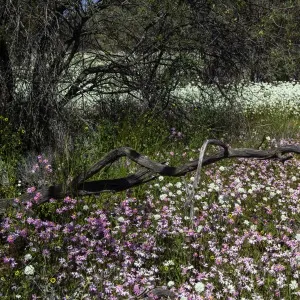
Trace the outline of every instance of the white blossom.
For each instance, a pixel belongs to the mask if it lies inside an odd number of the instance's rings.
[[[24,272],[25,275],[34,275],[35,270],[33,266],[31,265],[29,265],[25,267]]]
[[[24,258],[25,261],[28,261],[32,259],[32,255],[29,253],[25,255]]]
[[[153,218],[156,220],[158,220],[162,217],[160,215],[156,214],[154,216],[153,214]]]
[[[181,182],[177,182],[175,185],[176,188],[181,188],[182,184]]]
[[[169,196],[166,194],[161,194],[160,196],[160,200],[164,200]]]
[[[290,284],[289,285],[291,290],[294,290],[298,288],[298,282],[296,280],[292,280]]]
[[[126,220],[122,217],[120,217],[117,219],[119,223],[122,223]]]
[[[167,284],[167,285],[169,288],[175,285],[174,281],[169,281]]]
[[[199,294],[202,293],[205,289],[205,285],[201,282],[197,282],[194,287],[195,291]]]

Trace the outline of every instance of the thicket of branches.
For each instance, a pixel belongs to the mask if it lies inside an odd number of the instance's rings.
[[[114,0],[42,0],[0,0],[0,113],[8,117],[16,130],[25,129],[24,141],[28,149],[40,150],[42,147],[60,142],[67,133],[74,132],[85,121],[81,112],[84,106],[74,104],[87,94],[97,100],[99,113],[108,116],[116,114],[117,109],[125,105],[136,105],[142,110],[150,110],[156,113],[174,110],[174,96],[172,92],[178,86],[184,86],[187,82],[216,85],[219,89],[242,80],[279,80],[298,79],[300,57],[299,14],[300,8],[299,1],[242,1],[221,0],[217,1],[175,0],[132,0],[128,1]]]

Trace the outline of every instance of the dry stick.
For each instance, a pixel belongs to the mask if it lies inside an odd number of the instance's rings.
[[[187,202],[186,200],[185,207],[190,204],[190,216],[191,226],[193,226],[194,212],[194,203],[195,191],[198,187],[200,182],[201,176],[201,171],[203,163],[204,155],[209,144],[221,146],[224,150],[224,157],[228,157],[228,146],[224,143],[218,140],[213,139],[209,139],[204,142],[200,150],[198,164],[192,188],[188,193]]]
[[[150,160],[149,158],[128,147],[122,147],[111,151],[92,167],[88,170],[78,175],[65,190],[62,185],[55,185],[38,190],[42,195],[37,204],[38,205],[48,201],[52,198],[59,200],[66,196],[79,195],[83,196],[88,195],[98,195],[105,191],[116,192],[126,190],[132,187],[143,184],[154,179],[159,175],[168,176],[179,177],[197,169],[199,165],[199,160],[190,161],[183,165],[175,167],[170,166]],[[284,155],[288,153],[295,153],[300,154],[300,145],[288,145],[269,150],[259,150],[248,148],[230,149],[222,142],[218,140],[209,140],[208,144],[212,144],[220,146],[223,148],[220,152],[210,156],[203,157],[200,166],[206,166],[227,158],[246,158],[269,159],[279,160],[284,163],[287,160],[293,157],[290,155]],[[105,167],[124,156],[126,156],[133,161],[143,167],[134,174],[122,178],[105,180],[100,180],[87,182],[85,181]],[[6,209],[13,204],[13,199],[0,199],[0,215],[6,212]],[[31,196],[25,194],[19,198],[23,202],[30,200]]]

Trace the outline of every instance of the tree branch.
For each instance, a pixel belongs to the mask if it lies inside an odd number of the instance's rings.
[[[77,195],[81,196],[92,195],[97,195],[103,192],[117,192],[126,190],[132,187],[140,185],[155,179],[159,175],[175,177],[179,177],[196,170],[199,166],[199,160],[190,161],[183,165],[175,167],[166,165],[162,163],[156,162],[128,147],[121,147],[111,151],[89,169],[85,172],[83,172],[73,179],[69,186],[65,188],[61,185],[57,185],[46,187],[39,191],[42,195],[37,204],[38,205],[48,201],[52,198],[57,199],[62,199],[68,195]],[[285,155],[292,153],[300,154],[300,145],[288,145],[268,150],[260,150],[248,148],[231,148],[221,141],[212,139],[204,142],[205,147],[210,144],[222,147],[220,151],[213,155],[201,157],[201,166],[206,166],[227,158],[254,158],[266,160],[277,160],[283,162],[292,158],[292,155]],[[86,181],[105,167],[109,166],[114,162],[125,156],[129,159],[137,164],[142,168],[136,172],[126,177],[116,179],[92,181],[86,182]],[[0,214],[5,213],[6,208],[13,204],[13,199],[0,199]],[[31,195],[21,195],[20,199],[23,203],[31,199]]]

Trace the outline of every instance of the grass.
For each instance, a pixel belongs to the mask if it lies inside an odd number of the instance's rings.
[[[138,299],[155,288],[162,287],[173,292],[178,299],[298,299],[300,294],[299,282],[300,258],[299,254],[300,240],[300,197],[299,158],[295,157],[283,165],[279,162],[241,159],[221,162],[203,169],[202,182],[195,196],[195,218],[190,221],[188,209],[183,208],[193,179],[193,173],[183,178],[160,178],[156,181],[135,189],[129,198],[123,193],[73,199],[65,198],[63,202],[53,201],[39,208],[37,216],[33,217],[12,208],[2,222],[0,228],[0,298],[6,299]],[[12,174],[9,194],[1,187],[3,195],[8,196],[26,190],[28,184],[41,185],[64,181],[88,167],[113,148],[125,145],[130,146],[156,160],[168,162],[172,165],[179,165],[190,159],[197,159],[199,148],[206,137],[222,138],[236,147],[252,147],[260,145],[266,149],[280,143],[300,143],[299,129],[300,121],[298,115],[291,115],[283,110],[266,108],[250,112],[243,116],[243,127],[234,135],[225,131],[204,129],[198,124],[183,126],[181,122],[169,125],[165,119],[140,117],[140,119],[128,120],[116,126],[103,122],[93,129],[89,127],[72,152],[48,153],[49,162],[43,157],[27,159],[27,164],[33,163],[31,168],[23,169],[22,186],[18,186],[19,175]],[[124,160],[98,176],[102,178],[115,178],[123,176],[134,170],[135,166]],[[3,155],[3,162],[9,167],[9,160]],[[32,188],[32,198],[37,196]],[[197,120],[196,112],[192,117]]]

